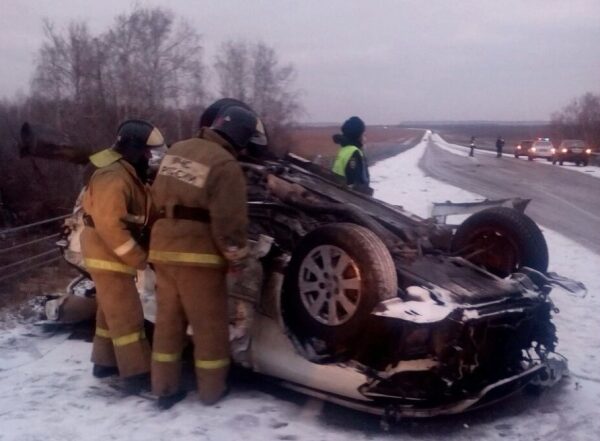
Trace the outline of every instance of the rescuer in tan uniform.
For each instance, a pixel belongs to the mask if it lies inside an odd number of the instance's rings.
[[[144,333],[142,307],[135,283],[136,270],[145,268],[147,254],[141,242],[151,207],[149,193],[145,184],[150,149],[164,145],[164,139],[158,130],[145,121],[129,120],[120,125],[115,145],[90,157],[91,162],[97,167],[88,184],[83,197],[84,219],[85,227],[80,238],[85,265],[95,283],[98,306],[92,356],[94,377],[104,377],[119,373],[126,381],[126,386],[130,388],[140,388],[143,381],[147,381],[150,368],[150,348]]]
[[[225,278],[228,267],[234,270],[242,266],[247,253],[247,217],[245,177],[236,158],[240,149],[244,149],[261,125],[257,117],[248,108],[233,105],[222,108],[210,128],[201,128],[198,137],[178,142],[171,147],[162,162],[152,188],[152,194],[159,217],[152,229],[149,261],[153,263],[157,278],[157,315],[152,354],[152,390],[159,398],[159,407],[167,408],[183,396],[180,387],[181,356],[187,324],[192,326],[195,366],[199,397],[204,404],[212,404],[219,400],[226,391],[226,378],[230,362],[228,332],[227,303]]]

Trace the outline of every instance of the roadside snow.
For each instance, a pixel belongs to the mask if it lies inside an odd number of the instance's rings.
[[[94,379],[90,373],[90,344],[79,340],[68,340],[65,332],[42,335],[40,329],[28,324],[0,332],[0,441],[144,440],[291,440],[364,440],[397,438],[425,440],[502,439],[554,440],[571,439],[595,441],[600,430],[600,421],[596,410],[600,408],[600,331],[598,323],[600,282],[598,275],[600,257],[551,231],[544,230],[551,252],[551,268],[587,284],[590,293],[585,299],[575,299],[556,290],[552,297],[561,311],[556,318],[560,340],[559,351],[569,358],[574,377],[537,398],[520,396],[506,403],[471,414],[428,421],[402,422],[391,435],[380,431],[376,419],[286,391],[261,385],[259,381],[244,387],[237,386],[220,405],[210,408],[201,406],[192,394],[168,411],[159,412],[151,402],[139,397],[123,397],[110,388],[107,382]],[[429,203],[436,201],[477,201],[480,196],[449,186],[424,175],[417,165],[427,145],[422,142],[403,154],[378,163],[371,170],[377,197],[403,206],[421,217],[429,217]]]

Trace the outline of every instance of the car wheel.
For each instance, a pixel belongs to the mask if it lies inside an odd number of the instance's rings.
[[[301,339],[316,339],[324,344],[328,352],[339,353],[352,348],[351,344],[362,331],[364,322],[376,304],[383,300],[397,297],[397,276],[394,263],[386,246],[373,232],[359,225],[347,223],[325,225],[304,236],[293,253],[286,276],[282,300],[284,320],[294,334]]]
[[[575,164],[578,168],[580,165],[580,161],[575,161]]]
[[[505,277],[525,266],[529,267],[541,272],[546,272],[548,265],[548,249],[544,236],[535,222],[524,214],[514,209],[506,207],[494,207],[477,212],[465,220],[458,228],[452,240],[451,249],[455,253],[501,277]]]
[[[561,159],[559,162],[560,167],[561,166],[563,166],[563,162]]]
[[[531,161],[533,161],[533,157],[529,156],[528,155],[528,160]]]
[[[515,154],[514,157],[518,159],[519,157],[519,155]]]
[[[588,166],[588,161],[586,160],[587,161],[583,161],[582,164],[584,166]]]
[[[554,159],[552,161],[552,165],[556,165],[557,161],[558,160]]]

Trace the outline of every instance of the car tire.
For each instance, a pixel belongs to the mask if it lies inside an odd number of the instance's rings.
[[[552,165],[556,165],[557,161],[558,160],[554,159],[552,161]]]
[[[586,160],[582,162],[583,167],[584,166],[588,166],[588,161]]]
[[[394,262],[386,246],[373,232],[359,225],[348,223],[336,223],[317,228],[302,238],[298,246],[294,251],[285,278],[282,303],[284,321],[294,335],[302,340],[319,341],[322,350],[332,353],[341,353],[352,349],[352,344],[364,328],[363,324],[377,303],[397,296],[398,284]]]
[[[476,213],[467,218],[458,228],[452,239],[451,250],[457,254],[501,277],[505,277],[525,266],[529,267],[541,272],[547,271],[549,257],[547,244],[541,231],[535,222],[524,214],[512,208],[504,207],[493,207]],[[478,253],[482,249],[487,250]]]
[[[519,155],[515,154],[514,157],[518,159],[519,157]]]
[[[563,160],[560,160],[559,163],[560,166],[563,166]]]
[[[533,161],[533,157],[529,156],[528,157],[528,161]]]

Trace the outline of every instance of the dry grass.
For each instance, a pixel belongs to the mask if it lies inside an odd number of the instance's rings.
[[[330,127],[302,127],[295,129],[291,135],[292,141],[291,152],[311,159],[318,155],[328,158],[333,158],[336,154],[339,146],[333,143],[332,139],[332,135],[339,133],[339,127],[332,126]],[[368,147],[370,156],[374,155],[377,156],[377,150],[388,147],[376,144],[388,141],[403,141],[418,135],[423,130],[418,130],[389,126],[367,126],[366,133]]]

